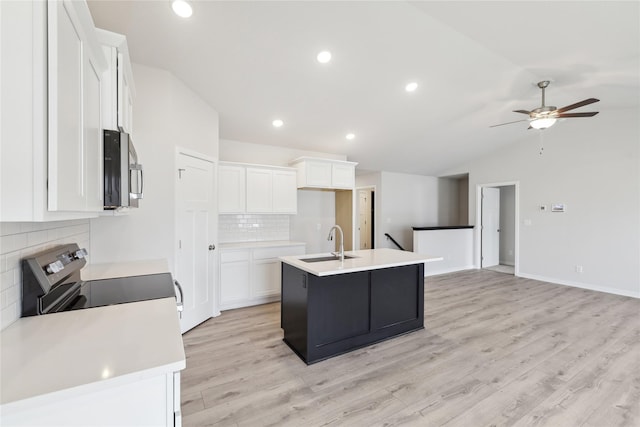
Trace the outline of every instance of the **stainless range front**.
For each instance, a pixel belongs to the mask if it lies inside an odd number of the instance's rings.
[[[170,273],[154,274],[88,281],[81,280],[81,270],[86,264],[87,251],[74,243],[56,247],[22,260],[23,284],[22,317],[126,303],[169,297],[175,297],[174,283]]]

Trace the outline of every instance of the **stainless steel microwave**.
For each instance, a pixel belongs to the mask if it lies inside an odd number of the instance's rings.
[[[142,166],[139,162],[137,154],[129,134],[123,132],[111,130],[103,130],[104,156],[104,210],[112,210],[124,207],[139,207],[139,201],[143,196],[144,179]]]

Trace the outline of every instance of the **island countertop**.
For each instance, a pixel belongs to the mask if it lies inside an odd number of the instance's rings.
[[[343,262],[336,260],[317,262],[305,262],[304,259],[307,259],[330,255],[332,254],[310,254],[299,256],[285,256],[279,258],[281,261],[307,272],[317,276],[326,276],[393,267],[409,265],[443,260],[442,257],[415,253],[413,252],[383,248],[379,249],[348,251],[345,252],[345,256],[350,256],[354,258],[346,258]]]

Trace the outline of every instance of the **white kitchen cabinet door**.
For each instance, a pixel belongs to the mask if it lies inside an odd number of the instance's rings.
[[[226,213],[244,213],[246,209],[245,168],[240,166],[220,165],[218,171],[218,212],[223,214]]]
[[[273,171],[268,169],[250,168],[246,168],[246,211],[249,213],[269,213],[273,212]]]
[[[118,92],[117,85],[117,58],[118,56],[117,49],[109,45],[103,45],[102,49],[107,61],[107,70],[103,73],[101,85],[102,113],[102,129],[113,130],[118,130],[117,115]],[[97,30],[99,35],[102,33],[102,30]]]
[[[125,133],[133,134],[133,103],[135,92],[126,36],[101,29],[95,29],[108,64],[107,70],[103,74],[102,94],[103,110],[103,128],[113,130],[122,129]]]
[[[83,173],[84,169],[83,124],[82,116],[83,96],[82,90],[83,68],[83,49],[82,32],[73,9],[67,2],[49,2],[48,14],[49,94],[49,200],[49,210],[84,211],[86,203]]]
[[[129,80],[125,71],[125,62],[129,59],[119,52],[117,55],[117,77],[118,85],[117,110],[118,126],[122,128],[126,133],[133,134],[133,97]]]
[[[332,164],[332,187],[337,188],[352,189],[355,185],[355,167],[351,165],[337,164]]]
[[[332,164],[324,162],[320,162],[306,161],[306,186],[330,188],[332,184]]]
[[[355,167],[358,163],[338,160],[306,157],[301,157],[291,162],[291,165],[295,166],[297,170],[297,188],[304,188],[341,189],[353,189],[355,185]]]
[[[295,171],[291,171],[273,170],[273,213],[296,214],[297,212],[297,176]]]
[[[99,210],[101,170],[101,109],[100,86],[101,76],[106,66],[102,50],[98,44],[89,12],[86,3],[65,1],[48,2],[48,119],[49,132],[48,145],[48,202],[49,210],[86,212]]]
[[[240,300],[244,300],[250,297],[250,250],[236,251],[222,252],[220,258],[220,303],[221,307],[227,304]]]
[[[100,78],[101,74],[90,60],[90,56],[83,55],[83,118],[84,176],[86,205],[84,210],[89,211],[100,212],[104,209],[103,196],[103,146],[102,139],[100,86],[101,82]]]
[[[268,260],[257,260],[253,262],[252,268],[251,297],[259,297],[279,295],[281,287],[281,262],[276,259],[270,259]]]

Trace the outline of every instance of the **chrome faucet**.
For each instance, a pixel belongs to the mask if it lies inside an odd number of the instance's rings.
[[[333,255],[338,256],[340,257],[340,261],[344,263],[344,238],[343,231],[339,225],[334,225],[330,230],[327,240],[330,241],[332,240],[332,235],[333,231],[337,229],[339,231],[340,237],[340,251],[338,252],[332,252]]]

